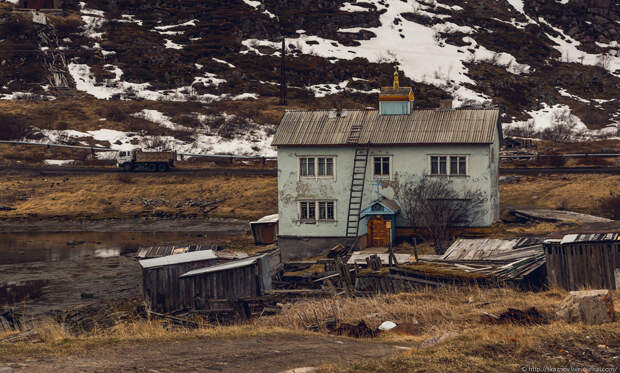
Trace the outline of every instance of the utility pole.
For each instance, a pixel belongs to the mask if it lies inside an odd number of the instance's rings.
[[[287,92],[286,69],[286,51],[284,26],[283,23],[282,18],[278,17],[280,25],[280,32],[282,37],[281,54],[281,65],[280,70],[281,74],[280,81],[280,98],[279,105],[287,106]]]

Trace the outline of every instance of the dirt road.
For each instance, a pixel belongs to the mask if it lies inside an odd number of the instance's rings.
[[[324,364],[336,364],[343,365],[364,359],[378,358],[403,351],[403,349],[390,344],[320,336],[300,336],[278,335],[277,336],[197,339],[143,344],[108,346],[98,349],[90,350],[77,356],[61,357],[35,357],[25,360],[0,357],[0,367],[5,366],[12,368],[16,373],[27,372],[180,372],[278,372],[294,368],[318,366]]]

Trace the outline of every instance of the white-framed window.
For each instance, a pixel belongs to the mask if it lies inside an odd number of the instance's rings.
[[[319,216],[319,221],[331,221],[335,220],[335,215],[334,202],[332,201],[321,201],[317,202],[318,206]]]
[[[335,207],[336,203],[332,200],[305,200],[298,202],[299,206],[299,222],[304,223],[313,224],[319,222],[328,222],[335,221]]]
[[[312,156],[302,156],[298,158],[299,160],[299,177],[308,178],[335,178],[335,157],[331,156],[320,156],[316,157]]]
[[[313,157],[300,157],[299,160],[299,176],[302,177],[315,177],[315,158]]]
[[[372,163],[373,170],[373,174],[374,178],[391,178],[391,171],[392,167],[391,156],[373,156],[373,165]]]
[[[467,174],[468,163],[466,155],[429,155],[430,167],[430,175],[441,175],[462,176],[466,176]]]
[[[334,158],[332,157],[319,157],[317,158],[317,162],[318,176],[321,177],[333,177],[334,175]]]

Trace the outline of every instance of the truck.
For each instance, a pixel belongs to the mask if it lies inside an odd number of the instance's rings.
[[[136,149],[132,150],[123,150],[118,152],[116,157],[117,167],[124,171],[144,170],[154,172],[156,171],[163,172],[167,171],[174,166],[174,162],[176,159],[176,152],[161,152],[143,151],[140,149]]]

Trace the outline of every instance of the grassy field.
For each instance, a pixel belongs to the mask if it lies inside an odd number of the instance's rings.
[[[500,195],[501,201],[504,206],[558,209],[594,214],[605,214],[604,207],[600,205],[602,199],[610,196],[610,193],[617,193],[620,189],[620,175],[590,174],[581,175],[555,175],[523,176],[520,182],[512,184],[500,184]]]
[[[554,311],[567,292],[556,289],[539,293],[517,291],[512,289],[485,289],[474,287],[447,287],[410,293],[363,298],[334,297],[317,300],[307,300],[285,305],[281,313],[230,326],[203,325],[196,329],[170,328],[158,321],[128,320],[108,329],[103,329],[81,336],[72,335],[64,325],[50,322],[43,325],[38,329],[41,341],[37,343],[0,343],[0,362],[24,359],[45,362],[94,354],[116,354],[120,350],[135,348],[133,359],[141,359],[140,352],[148,349],[149,345],[164,342],[171,345],[216,344],[218,340],[237,341],[241,344],[245,338],[277,336],[288,343],[309,335],[326,335],[328,330],[322,329],[317,334],[306,331],[300,319],[305,318],[322,322],[335,316],[340,322],[353,323],[363,320],[372,328],[387,320],[410,325],[402,332],[386,332],[371,340],[378,345],[389,344],[401,346],[401,352],[382,359],[360,359],[352,365],[324,364],[323,372],[412,372],[449,371],[477,372],[484,371],[519,371],[521,366],[542,367],[617,367],[617,356],[620,351],[620,333],[619,304],[615,306],[616,322],[595,327],[554,321]],[[521,309],[536,307],[550,322],[542,325],[489,325],[481,319],[482,312],[501,313],[510,307]],[[451,332],[452,337],[437,345],[426,348],[422,345],[427,339]],[[184,359],[183,355],[170,356],[170,364],[175,364]],[[618,300],[619,291],[613,295]],[[244,351],[236,351],[242,357]]]
[[[192,200],[205,202],[223,200],[216,209],[207,215],[217,217],[254,218],[277,212],[277,178],[268,176],[222,176],[159,174],[138,174],[42,175],[38,173],[7,173],[0,181],[0,205],[14,207],[15,211],[2,211],[0,218],[50,218],[54,217],[95,219],[146,216],[180,217],[185,216],[204,216],[205,208],[187,203]],[[619,188],[620,175],[589,174],[585,175],[557,175],[523,176],[520,182],[499,185],[502,208],[516,207],[562,209],[585,213],[605,215],[605,208],[601,201]]]
[[[276,185],[276,177],[207,176],[193,175],[146,175],[112,174],[56,176],[42,176],[38,174],[28,175],[19,174],[4,176],[0,182],[0,203],[17,209],[13,211],[3,211],[0,216],[4,218],[86,218],[90,219],[123,218],[146,216],[177,217],[205,216],[250,219],[277,212]],[[215,210],[208,212],[213,206],[203,206],[214,201],[219,201]]]

